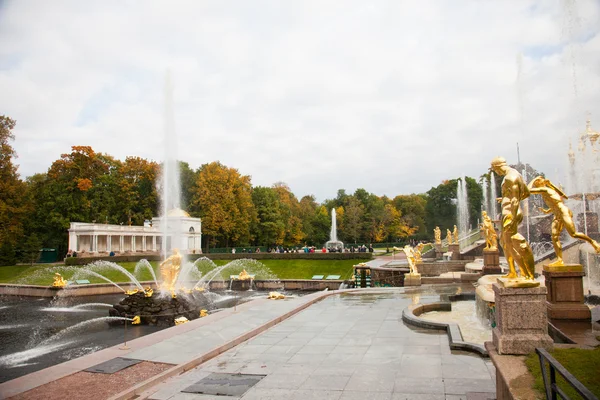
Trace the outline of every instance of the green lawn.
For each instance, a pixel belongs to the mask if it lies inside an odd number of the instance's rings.
[[[214,263],[218,266],[224,265],[230,262],[230,266],[221,272],[220,276],[227,280],[230,275],[237,275],[242,269],[246,269],[249,273],[256,275],[256,279],[310,279],[314,275],[340,275],[342,279],[350,279],[353,272],[352,267],[358,260],[312,260],[300,259],[298,260],[262,260],[260,264],[251,260],[239,260],[232,262],[217,259]],[[81,270],[80,266],[46,265],[20,266],[8,266],[0,267],[0,283],[8,283],[46,285],[52,284],[54,273],[58,272],[67,280],[73,279],[75,273]],[[107,278],[115,282],[129,282],[128,278],[122,272],[112,269],[97,271]],[[84,275],[78,274],[77,279],[87,279],[92,283],[106,283],[106,281],[91,275]],[[198,268],[204,275],[214,268],[210,261],[198,264]],[[153,277],[145,267],[140,273],[141,281],[150,281]],[[133,274],[137,262],[125,262],[119,264]],[[158,276],[158,262],[150,262],[157,276]]]
[[[596,396],[600,398],[600,347],[591,350],[579,349],[561,349],[557,348],[549,353],[559,362],[585,386]],[[536,379],[535,388],[543,394],[544,389],[539,360],[537,354],[533,353],[528,356],[526,362],[528,368]],[[564,390],[571,399],[579,399],[580,397],[562,377],[557,373],[557,381],[560,388]]]

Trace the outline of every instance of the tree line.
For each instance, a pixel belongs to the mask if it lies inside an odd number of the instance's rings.
[[[456,223],[456,179],[446,181],[422,194],[398,195],[392,198],[371,193],[361,188],[350,194],[340,188],[335,198],[319,203],[311,194],[298,199],[284,182],[278,182],[269,187],[252,185],[251,177],[217,161],[205,164],[194,170],[187,162],[179,161],[182,192],[181,206],[192,216],[202,218],[203,247],[258,246],[301,246],[305,244],[321,246],[329,239],[331,224],[331,209],[336,209],[338,239],[348,244],[362,244],[433,239],[433,227],[450,228]],[[61,258],[67,250],[69,222],[87,222],[142,225],[144,221],[160,215],[160,200],[158,186],[160,178],[160,163],[138,157],[128,157],[122,161],[107,154],[95,152],[90,146],[72,146],[70,152],[61,155],[45,172],[21,179],[14,161],[17,156],[11,145],[15,121],[5,115],[0,118],[0,265],[11,265],[18,261],[29,261],[41,247],[57,248]],[[471,220],[475,224],[480,214],[483,194],[480,186],[474,178],[466,177]]]

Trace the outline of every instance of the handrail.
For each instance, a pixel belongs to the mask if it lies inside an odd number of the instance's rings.
[[[542,348],[536,348],[535,350],[539,357],[542,376],[543,378],[546,397],[547,400],[557,400],[559,395],[561,399],[570,400],[570,399],[556,383],[556,371],[573,387],[584,400],[597,400],[599,399],[570,373],[554,358],[550,355],[548,351]],[[548,382],[548,377],[545,360],[547,361],[550,368],[550,382]]]

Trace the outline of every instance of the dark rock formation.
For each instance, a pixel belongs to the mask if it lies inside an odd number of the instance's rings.
[[[169,292],[166,296],[161,296],[161,292],[155,292],[152,297],[146,297],[142,291],[126,297],[109,309],[109,316],[132,318],[139,315],[142,324],[150,324],[162,326],[175,326],[174,319],[183,316],[190,320],[198,318],[201,309],[211,309],[210,304],[202,293],[194,292],[188,295],[178,295],[177,298],[172,298]]]

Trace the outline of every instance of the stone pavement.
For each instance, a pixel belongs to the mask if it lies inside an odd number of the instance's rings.
[[[436,331],[422,330],[406,326],[401,319],[401,311],[413,301],[439,301],[439,289],[449,293],[460,290],[458,284],[441,289],[423,288],[406,290],[402,288],[382,291],[375,289],[329,296],[249,340],[183,374],[168,379],[142,393],[140,397],[156,400],[261,399],[395,399],[434,400],[482,399],[495,398],[495,371],[491,362],[472,354],[449,351],[447,335]],[[241,396],[230,397],[182,392],[188,387],[213,373],[233,373],[265,375],[265,377]],[[172,360],[183,355],[171,354],[166,347],[151,359]],[[217,332],[213,331],[198,333],[197,341],[210,341]],[[150,356],[153,350],[141,351],[130,356]],[[223,329],[233,329],[233,323]]]

